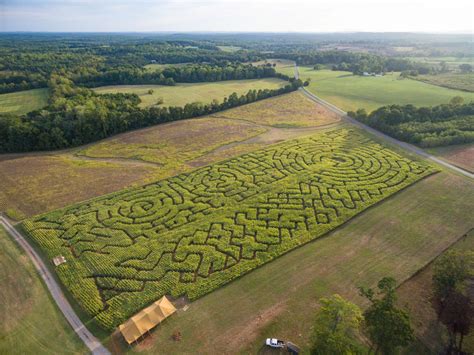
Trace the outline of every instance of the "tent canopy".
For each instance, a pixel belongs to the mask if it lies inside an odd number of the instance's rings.
[[[119,329],[126,341],[130,344],[134,342],[147,332],[156,326],[166,318],[175,312],[177,310],[165,295],[162,298],[133,316],[124,323],[119,326]]]

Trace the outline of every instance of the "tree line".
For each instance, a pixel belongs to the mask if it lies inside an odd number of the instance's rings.
[[[412,105],[391,105],[381,107],[369,114],[363,109],[347,113],[352,117],[395,138],[424,147],[431,147],[470,143],[474,142],[474,102],[464,104],[462,97],[454,97],[449,104],[445,104],[431,107],[416,107]]]
[[[20,152],[59,149],[76,146],[96,141],[118,133],[162,123],[206,115],[273,96],[294,91],[303,84],[300,80],[292,80],[284,87],[277,89],[249,90],[246,94],[240,95],[233,93],[220,102],[216,100],[210,103],[189,103],[182,107],[165,107],[155,106],[143,109],[138,106],[140,99],[136,94],[108,94],[100,95],[87,88],[77,86],[69,79],[60,75],[52,75],[48,84],[51,94],[48,106],[43,109],[31,112],[23,116],[5,115],[0,115],[0,152]]]

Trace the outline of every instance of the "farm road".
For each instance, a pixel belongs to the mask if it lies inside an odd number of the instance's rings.
[[[65,297],[59,285],[45,264],[36,252],[27,241],[13,226],[6,218],[0,215],[0,223],[13,238],[22,248],[27,254],[32,261],[39,274],[43,280],[60,310],[75,332],[94,355],[110,355],[110,352],[102,345],[98,339],[94,337],[80,320]]]
[[[309,98],[315,102],[324,106],[336,113],[342,116],[345,121],[362,129],[374,135],[411,152],[423,157],[454,171],[472,179],[474,179],[474,174],[471,173],[436,157],[417,147],[408,143],[400,141],[389,136],[362,123],[348,116],[347,113],[336,106],[320,98],[302,87],[299,90]],[[298,67],[295,64],[295,78],[299,77]]]

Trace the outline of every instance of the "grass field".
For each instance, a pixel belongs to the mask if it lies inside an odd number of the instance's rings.
[[[7,155],[0,155],[0,179],[2,186],[0,193],[0,211],[7,211],[10,216],[17,220],[91,198],[132,186],[140,185],[168,177],[245,153],[279,141],[310,134],[315,129],[290,129],[261,126],[249,121],[240,121],[236,115],[237,120],[205,117],[168,123],[119,135],[91,145],[68,151],[51,154],[44,153]],[[265,117],[280,117],[287,109],[285,96],[271,99],[273,103],[264,111]],[[315,106],[305,104],[309,101],[305,97],[300,108],[300,119],[313,114]],[[265,133],[254,137],[259,131]],[[232,115],[232,110],[227,110],[227,114]],[[250,110],[249,115],[255,117]],[[277,104],[281,98],[282,104]],[[245,144],[238,143],[245,140]]]
[[[312,323],[318,306],[317,299],[337,292],[362,306],[366,306],[366,302],[358,295],[357,286],[374,286],[379,279],[388,275],[395,277],[399,283],[404,281],[439,254],[472,226],[469,216],[470,207],[474,202],[473,183],[467,179],[446,173],[440,173],[421,181],[361,214],[323,238],[310,243],[287,254],[235,281],[193,302],[188,310],[179,312],[164,323],[140,344],[132,349],[122,346],[125,352],[154,354],[158,352],[187,354],[202,353],[266,353],[263,344],[265,338],[271,336],[291,341],[302,347],[304,354],[308,349]],[[178,342],[172,340],[172,335],[176,330],[182,333],[182,339]]]
[[[420,75],[413,78],[413,79],[439,86],[454,89],[467,91],[474,92],[474,73],[468,73],[464,74],[460,73],[442,73],[444,74],[430,75]]]
[[[146,107],[155,105],[159,99],[163,99],[163,106],[183,106],[187,103],[195,102],[210,103],[214,99],[221,101],[226,97],[235,92],[240,95],[246,93],[252,89],[258,90],[261,89],[276,89],[285,86],[288,82],[278,79],[272,78],[262,79],[238,80],[214,82],[210,83],[193,83],[191,84],[181,83],[174,86],[149,85],[130,85],[108,86],[101,87],[94,89],[97,93],[134,93],[138,95],[142,101],[140,107]],[[148,93],[149,89],[153,90],[153,94]]]
[[[442,353],[444,347],[448,342],[447,332],[443,329],[444,327],[437,321],[437,317],[431,302],[433,295],[432,274],[433,276],[433,263],[427,267],[399,287],[398,292],[399,299],[398,303],[409,311],[414,322],[415,333],[418,339],[431,354]],[[472,230],[454,244],[449,250],[458,250],[463,251],[474,250],[474,230]],[[463,350],[470,354],[474,352],[474,331],[471,331],[470,335],[465,338]]]
[[[446,103],[454,96],[461,96],[468,102],[474,99],[474,93],[455,90],[428,84],[419,81],[408,79],[399,79],[399,73],[388,74],[382,77],[371,77],[355,76],[348,72],[324,70],[316,71],[309,67],[299,67],[301,79],[311,78],[311,82],[308,88],[310,91],[346,111],[362,108],[371,111],[381,106],[391,104],[413,104],[419,106],[429,106]]]
[[[469,64],[474,65],[474,57],[461,57],[443,56],[438,57],[407,57],[406,59],[413,61],[434,65],[438,65],[444,61],[451,70],[455,70],[459,69],[459,64]]]
[[[242,47],[234,46],[217,46],[219,49],[225,52],[236,52],[242,49]]]
[[[457,166],[474,173],[474,144],[467,144],[463,145],[458,145],[442,147],[427,149],[432,154],[438,156],[448,161]]]
[[[167,67],[178,67],[185,66],[193,63],[182,63],[164,64],[156,63],[152,63],[144,66],[144,68],[148,70],[149,71],[156,71],[161,70]]]
[[[188,161],[195,159],[221,146],[235,142],[241,141],[265,132],[266,129],[240,121],[206,117],[199,119],[180,121],[171,124],[167,124],[121,135],[117,138],[92,145],[77,154],[85,156],[99,158],[120,158],[137,159],[160,164],[164,170],[177,169]]]
[[[163,295],[177,297],[185,295],[192,301],[286,252],[317,238],[345,222],[367,208],[433,172],[429,166],[403,157],[371,140],[355,129],[337,129],[297,140],[290,141],[139,188],[123,191],[37,217],[23,223],[23,228],[38,244],[49,258],[63,254],[69,262],[56,269],[61,280],[85,310],[107,329],[112,329],[137,311]]]
[[[47,105],[48,95],[48,89],[33,89],[29,90],[4,94],[0,94],[0,114],[5,113],[17,114],[19,115],[27,113],[34,110],[39,109]]]
[[[0,226],[0,310],[2,317],[0,324],[0,354],[71,354],[86,354],[86,349],[50,298],[48,293],[27,256],[18,247]]]
[[[270,63],[271,65],[275,64],[275,67],[276,71],[289,76],[289,77],[293,77],[294,75],[294,68],[295,62],[291,60],[281,59],[266,59],[268,60],[263,60],[256,62],[252,63],[255,65],[262,65]]]
[[[309,100],[298,92],[295,92],[274,98],[264,100],[215,114],[214,116],[235,119],[247,120],[258,124],[276,127],[312,127],[330,124],[340,121],[340,117],[328,109]]]

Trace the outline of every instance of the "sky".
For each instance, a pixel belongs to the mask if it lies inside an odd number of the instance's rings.
[[[156,32],[161,31],[184,32],[196,31],[239,32],[393,32],[474,33],[474,1],[470,0],[153,0],[0,0],[0,31],[104,32]]]

